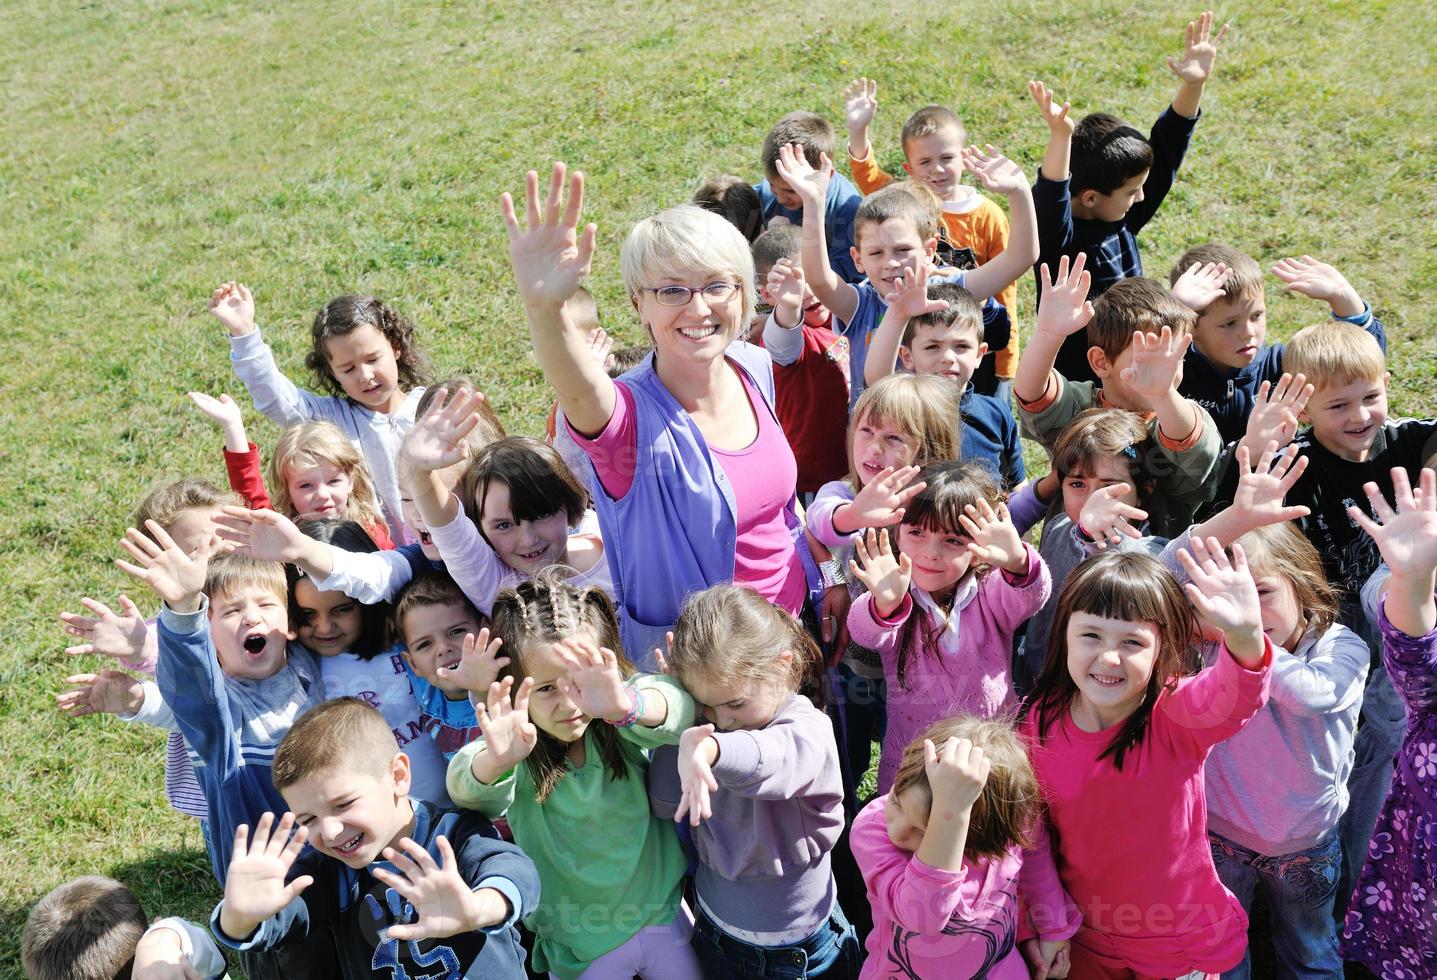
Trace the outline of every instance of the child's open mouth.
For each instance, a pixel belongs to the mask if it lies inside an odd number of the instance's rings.
[[[335,853],[345,857],[352,856],[359,848],[363,842],[364,836],[362,832],[347,841],[335,846],[334,849]]]
[[[548,549],[548,544],[535,551],[527,553],[520,552],[516,553],[516,557],[523,561],[528,562],[536,561],[546,553]]]
[[[243,641],[243,647],[245,651],[252,655],[257,655],[263,652],[267,645],[267,637],[263,634],[249,634]]]
[[[1125,678],[1100,675],[1089,674],[1089,676],[1098,686],[1108,688],[1113,688],[1121,685],[1125,682]]]

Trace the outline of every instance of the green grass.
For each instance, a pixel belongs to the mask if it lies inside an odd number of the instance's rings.
[[[1044,78],[1083,112],[1107,108],[1145,127],[1172,94],[1163,56],[1177,51],[1187,8],[1085,0],[944,6],[942,17],[899,4],[785,11],[772,4],[564,5],[375,3],[229,5],[205,0],[0,6],[0,30],[15,54],[0,71],[7,109],[0,121],[0,315],[9,367],[0,373],[0,603],[11,620],[0,662],[0,975],[17,975],[16,934],[30,904],[56,883],[83,872],[111,873],[136,888],[151,911],[203,917],[215,899],[196,827],[163,804],[161,738],[108,720],[58,718],[50,697],[70,668],[54,615],[86,593],[111,599],[125,584],[109,563],[128,511],[153,482],[195,472],[222,481],[217,437],[182,401],[189,388],[234,391],[222,328],[203,311],[211,287],[233,277],[251,284],[280,362],[299,378],[308,318],[321,302],[344,291],[375,291],[415,319],[437,369],[472,371],[515,431],[537,431],[548,400],[510,284],[496,196],[558,156],[591,175],[588,215],[601,227],[593,285],[609,330],[638,340],[617,276],[617,246],[633,220],[685,197],[707,174],[753,174],[760,138],[777,115],[802,106],[841,122],[840,89],[859,72],[880,78],[879,158],[897,166],[896,132],[908,110],[933,99],[956,105],[974,138],[999,145],[1033,171],[1045,136],[1023,89],[1028,77]],[[1387,321],[1398,412],[1434,413],[1434,178],[1428,48],[1437,12],[1418,3],[1300,1],[1239,11],[1181,179],[1142,242],[1148,270],[1161,276],[1185,247],[1211,237],[1231,241],[1266,264],[1286,254],[1315,253],[1338,264]],[[1280,337],[1324,314],[1270,290],[1270,316]],[[273,441],[275,427],[251,417],[259,442]],[[1031,310],[1031,281],[1023,281],[1022,310]]]

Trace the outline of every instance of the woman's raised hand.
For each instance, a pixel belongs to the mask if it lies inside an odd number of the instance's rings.
[[[526,205],[527,229],[520,226],[511,195],[506,192],[501,197],[501,209],[508,234],[511,263],[521,297],[527,306],[558,306],[572,296],[589,272],[595,247],[596,225],[589,223],[580,232],[579,225],[583,204],[584,176],[578,171],[568,176],[568,201],[563,200],[567,169],[564,163],[556,162],[553,166],[547,197],[540,205],[538,173],[530,170],[526,176]]]

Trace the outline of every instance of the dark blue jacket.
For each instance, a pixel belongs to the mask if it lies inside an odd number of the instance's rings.
[[[1008,405],[996,397],[975,393],[971,387],[963,393],[960,405],[962,424],[960,454],[963,461],[978,460],[988,464],[1004,491],[1010,490],[1026,478],[1018,425]]]
[[[863,197],[854,185],[844,176],[835,172],[830,180],[825,203],[825,228],[830,264],[834,272],[847,282],[857,284],[865,278],[858,270],[848,249],[855,245],[853,222]],[[779,204],[766,179],[754,187],[760,197],[764,227],[775,216],[782,216],[795,225],[803,225],[803,209],[791,210]]]

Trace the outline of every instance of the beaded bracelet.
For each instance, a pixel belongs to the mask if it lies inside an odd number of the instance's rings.
[[[642,715],[644,706],[642,690],[633,685],[628,685],[625,689],[629,697],[630,707],[627,713],[621,718],[617,720],[612,720],[608,722],[615,727],[622,728],[630,728],[634,726]]]

